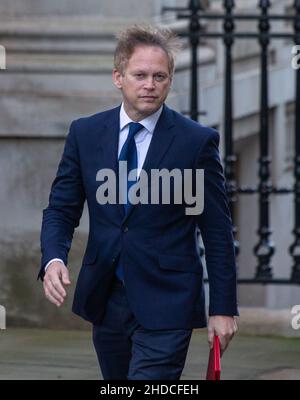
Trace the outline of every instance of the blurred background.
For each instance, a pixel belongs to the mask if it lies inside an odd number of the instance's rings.
[[[238,255],[239,285],[238,293],[241,312],[241,328],[248,333],[266,333],[300,337],[300,331],[291,327],[291,308],[300,303],[300,213],[299,188],[299,167],[295,169],[295,158],[300,162],[300,124],[296,125],[296,72],[291,66],[295,27],[292,19],[261,20],[260,26],[258,19],[230,19],[230,12],[246,16],[256,14],[296,15],[298,1],[280,0],[267,1],[247,0],[226,1],[216,0],[196,1],[176,0],[0,0],[0,43],[6,49],[6,69],[0,71],[0,303],[6,310],[7,326],[87,329],[89,325],[71,313],[72,296],[87,238],[88,222],[86,209],[75,235],[69,258],[72,284],[67,302],[62,309],[57,309],[44,298],[41,283],[36,281],[40,263],[39,237],[43,209],[47,206],[50,186],[54,178],[71,120],[105,110],[120,104],[120,93],[113,87],[111,75],[116,33],[130,24],[145,22],[171,28],[182,36],[183,49],[178,57],[176,73],[167,104],[204,124],[217,128],[221,136],[220,150],[228,183],[229,198],[236,231],[236,247]],[[219,15],[219,17],[198,19],[197,15]],[[277,33],[278,37],[268,37],[268,22],[272,33]],[[233,32],[247,32],[246,36],[234,37]],[[298,195],[295,188],[298,181]]]

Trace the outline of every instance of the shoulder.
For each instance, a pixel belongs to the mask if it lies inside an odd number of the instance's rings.
[[[208,142],[212,141],[219,145],[219,134],[217,130],[211,127],[204,125],[189,118],[181,114],[174,110],[169,108],[169,112],[172,113],[172,118],[178,134],[182,134],[185,140],[191,140],[196,146],[197,144],[200,146]]]
[[[119,114],[120,106],[101,112],[88,116],[84,116],[72,121],[71,126],[71,128],[75,129],[76,131],[87,130],[93,129],[95,127],[99,127],[98,128],[104,125],[113,119],[118,117]]]

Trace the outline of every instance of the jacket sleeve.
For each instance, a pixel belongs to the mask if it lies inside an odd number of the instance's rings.
[[[209,315],[238,315],[237,302],[236,267],[233,235],[232,230],[232,224],[225,187],[225,181],[219,155],[218,147],[219,143],[219,135],[217,131],[210,129],[207,140],[198,153],[197,162],[197,168],[204,170],[204,208],[202,213],[197,218],[197,223],[200,229],[201,234],[205,250],[205,256],[209,285]]]
[[[71,246],[74,230],[79,224],[83,209],[85,198],[85,193],[82,180],[78,148],[75,133],[75,123],[72,122],[66,141],[62,157],[59,164],[55,180],[53,181],[49,198],[49,203],[47,208],[43,210],[43,216],[41,234],[40,238],[42,255],[41,266],[38,276],[42,281],[44,277],[44,268],[49,261],[54,258],[60,258],[67,266],[68,254]]]

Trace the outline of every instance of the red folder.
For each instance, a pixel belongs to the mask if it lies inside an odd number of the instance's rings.
[[[219,337],[215,335],[214,338],[214,345],[212,349],[210,351],[207,370],[206,380],[220,380],[221,370],[220,350],[220,346]]]

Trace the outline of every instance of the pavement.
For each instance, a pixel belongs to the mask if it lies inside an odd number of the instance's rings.
[[[90,331],[33,329],[9,328],[0,331],[0,380],[102,380],[92,342]],[[222,369],[221,378],[225,380],[300,380],[300,338],[288,338],[257,336],[249,336],[241,334],[237,334],[222,358]],[[204,379],[208,356],[207,334],[205,330],[195,330],[192,337],[186,362],[181,380],[189,379],[194,380]]]

